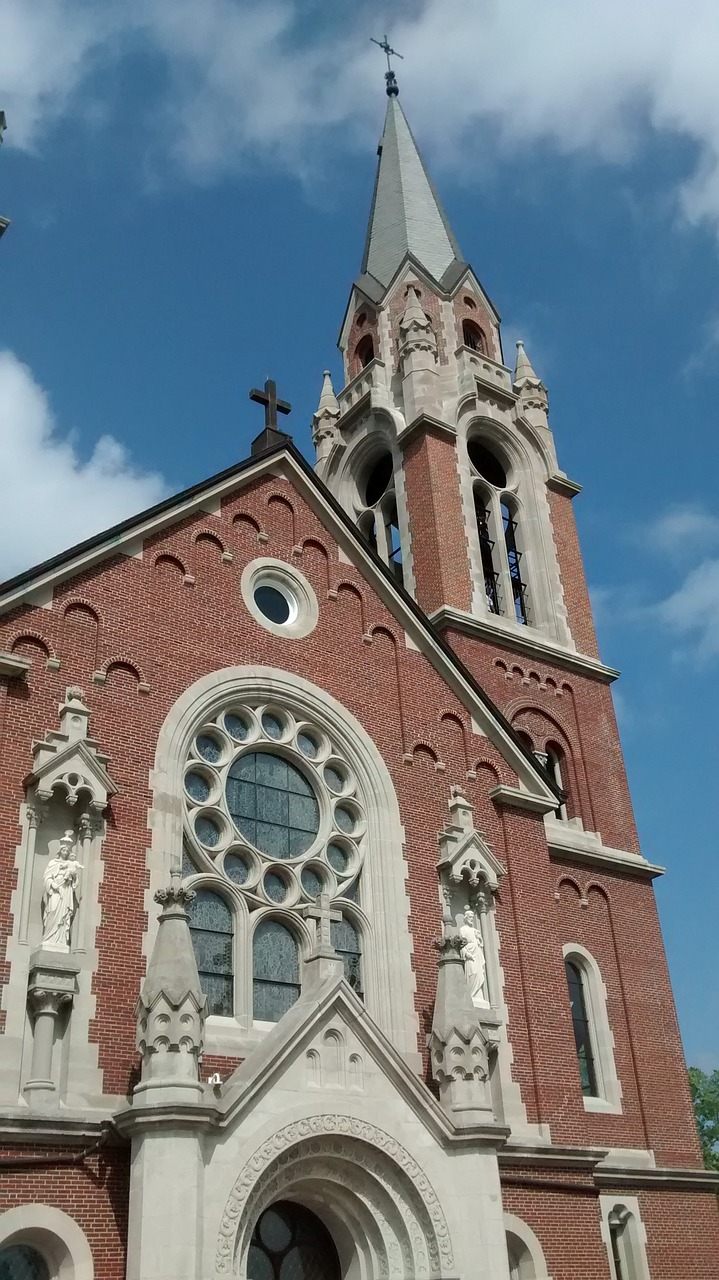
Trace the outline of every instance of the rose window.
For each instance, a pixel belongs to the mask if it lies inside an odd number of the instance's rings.
[[[253,955],[255,1018],[268,1021],[268,1008],[274,1008],[278,1015],[299,992],[298,959],[281,964],[282,953],[296,954],[300,935],[292,936],[291,921],[272,922],[273,909],[296,910],[300,915],[324,893],[336,900],[343,917],[332,922],[332,939],[351,986],[361,994],[360,935],[351,904],[357,904],[366,826],[362,799],[349,764],[323,729],[270,704],[233,704],[199,727],[189,748],[184,771],[186,875],[203,874],[202,890],[191,910],[191,926],[203,984],[210,1000],[210,1011],[230,1016],[233,1004],[233,979],[226,925],[216,926],[215,917],[224,919],[235,894],[240,892],[249,910]]]

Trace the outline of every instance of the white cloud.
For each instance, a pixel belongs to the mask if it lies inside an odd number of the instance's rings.
[[[627,161],[650,130],[692,142],[696,152],[674,197],[687,220],[719,222],[719,36],[715,0],[604,0],[603,5],[577,0],[424,0],[394,9],[390,38],[405,55],[398,72],[418,133],[433,142],[437,154],[466,173],[486,150],[493,125],[506,151],[545,143],[564,153],[589,153],[593,158]],[[185,168],[207,178],[257,155],[304,173],[333,153],[329,127],[336,126],[336,145],[351,146],[376,126],[382,57],[367,37],[383,28],[384,10],[372,0],[351,8],[322,0],[309,5],[292,0],[124,0],[120,6],[104,0],[4,0],[0,16],[0,73],[11,130],[7,139],[27,148],[41,140],[101,59],[118,60],[137,47],[161,59],[167,75],[148,88],[148,130],[162,119],[165,145]],[[166,93],[159,112],[156,91]]]
[[[694,556],[698,547],[711,548],[719,543],[719,517],[708,512],[701,506],[684,503],[672,506],[665,513],[649,524],[642,534],[642,541],[644,545],[661,552],[669,552],[679,558],[686,554]]]
[[[719,559],[707,559],[689,572],[678,589],[656,607],[655,614],[668,631],[684,642],[701,663],[719,657]]]
[[[167,490],[160,475],[140,472],[132,464],[124,448],[111,435],[100,436],[87,462],[80,459],[71,438],[59,435],[45,391],[36,382],[30,370],[10,351],[0,351],[0,564],[0,579],[6,578],[160,500]]]

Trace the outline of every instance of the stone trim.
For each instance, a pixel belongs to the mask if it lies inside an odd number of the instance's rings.
[[[640,854],[604,846],[598,833],[580,831],[563,822],[553,821],[547,813],[545,824],[546,837],[551,857],[555,860],[577,862],[600,866],[604,869],[617,870],[652,879],[665,874],[665,868],[649,862]]]
[[[31,660],[22,657],[2,650],[0,653],[0,676],[4,676],[10,678],[23,678],[32,666]]]
[[[619,1277],[613,1260],[613,1251],[609,1225],[614,1217],[626,1222],[622,1235],[621,1248],[627,1265],[621,1269],[630,1280],[651,1280],[646,1253],[646,1231],[641,1218],[638,1199],[632,1196],[600,1195],[599,1200],[601,1219],[601,1234],[607,1250],[610,1274],[613,1280],[624,1280],[623,1276]]]
[[[505,1212],[504,1219],[505,1233],[511,1233],[518,1238],[525,1247],[530,1255],[533,1266],[533,1276],[538,1280],[551,1280],[547,1268],[542,1247],[537,1237],[528,1224],[514,1214]]]
[[[585,998],[599,1094],[595,1097],[583,1095],[584,1111],[622,1114],[622,1088],[616,1073],[614,1054],[614,1040],[607,1012],[607,992],[597,962],[587,949],[576,943],[566,943],[563,947],[563,959],[573,961],[582,973]]]
[[[406,887],[407,865],[403,856],[404,832],[392,780],[379,751],[357,720],[328,693],[303,678],[272,667],[248,666],[226,668],[201,678],[182,694],[167,716],[159,736],[154,769],[149,777],[154,798],[147,822],[153,834],[148,854],[148,909],[154,892],[166,883],[171,853],[182,848],[184,813],[182,778],[188,747],[197,728],[232,695],[242,701],[261,697],[287,707],[297,716],[314,722],[334,739],[353,772],[367,803],[367,849],[363,870],[363,910],[372,923],[365,970],[365,994],[368,1010],[414,1068],[418,1069],[418,1025],[414,1002],[415,981],[411,965],[411,939],[408,925],[409,907]],[[261,1035],[261,1029],[244,1029],[235,1019],[209,1019],[206,1030],[207,1052],[225,1052],[243,1058]],[[152,918],[143,948],[149,956],[157,924]]]
[[[450,627],[522,654],[552,663],[561,668],[596,679],[605,684],[612,684],[619,676],[621,672],[598,661],[561,646],[525,627],[509,623],[503,626],[497,621],[477,617],[449,606],[444,606],[428,616],[434,626],[441,630]]]
[[[32,1203],[9,1209],[0,1216],[0,1248],[16,1244],[25,1244],[35,1248],[45,1258],[53,1280],[94,1280],[94,1265],[91,1250],[84,1232],[72,1218],[61,1210],[41,1203]]]

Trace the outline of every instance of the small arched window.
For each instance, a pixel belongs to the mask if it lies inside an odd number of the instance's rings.
[[[50,1280],[50,1271],[46,1260],[38,1250],[28,1244],[13,1244],[0,1249],[0,1280]]]
[[[474,351],[484,354],[488,353],[486,337],[484,332],[473,320],[465,319],[462,324],[462,333],[463,345]]]
[[[612,1280],[649,1280],[649,1276],[644,1239],[645,1234],[639,1213],[639,1206],[636,1197],[631,1197],[618,1203],[608,1196],[601,1196],[600,1201],[605,1224],[604,1233],[611,1262]]]
[[[523,580],[521,567],[522,553],[518,546],[517,537],[517,531],[518,527],[515,510],[508,500],[504,499],[501,503],[501,514],[515,617],[517,622],[527,625],[528,620],[526,586]]]
[[[575,1047],[583,1096],[598,1097],[597,1079],[585,977],[583,970],[574,959],[565,958],[565,966],[575,1043]]]
[[[368,333],[363,336],[358,343],[355,350],[355,354],[359,363],[362,368],[366,368],[375,357],[374,343],[372,335]]]
[[[482,572],[483,576],[485,601],[488,611],[495,614],[500,614],[499,579],[499,568],[496,556],[496,544],[490,533],[491,507],[487,505],[482,491],[478,487],[474,493],[475,507],[475,516],[479,540]]]
[[[567,793],[566,765],[564,754],[559,746],[553,743],[547,743],[546,750],[546,765],[547,771],[557,786]],[[555,817],[562,821],[568,821],[568,810],[566,802],[562,802],[555,811]]]
[[[330,928],[332,945],[343,962],[345,979],[359,997],[363,998],[363,988],[361,968],[361,945],[360,936],[356,928],[344,915],[341,920],[332,922]]]
[[[255,930],[253,940],[253,1016],[256,1021],[277,1022],[300,996],[300,968],[298,944],[293,934],[285,925],[274,919],[263,919]]]
[[[402,552],[395,484],[395,465],[393,455],[389,449],[384,449],[379,455],[375,454],[357,481],[358,500],[368,509],[358,516],[359,528],[372,547],[389,567],[400,583],[404,582]]]
[[[233,920],[231,911],[224,899],[210,890],[199,889],[188,910],[191,936],[202,990],[208,998],[208,1014],[230,1017],[234,1015],[233,946]]]

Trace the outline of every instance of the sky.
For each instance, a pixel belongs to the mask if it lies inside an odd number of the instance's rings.
[[[623,669],[615,697],[644,855],[670,872],[655,884],[688,1061],[709,1070],[719,1066],[719,889],[715,808],[719,688],[719,34],[714,0],[603,0],[420,0],[338,5],[328,0],[36,0],[4,0],[0,12],[0,103],[9,123],[0,155],[0,213],[12,220],[0,246],[0,578],[8,576],[244,457],[263,422],[247,391],[270,375],[293,407],[288,429],[310,457],[309,423],[327,367],[341,386],[336,338],[352,280],[359,268],[384,109],[383,56],[369,38],[387,33],[404,58],[396,63],[402,103],[438,186],[459,243],[503,316],[506,358],[520,336],[550,393],[550,416],[562,468],[585,488],[574,502],[605,662]]]

